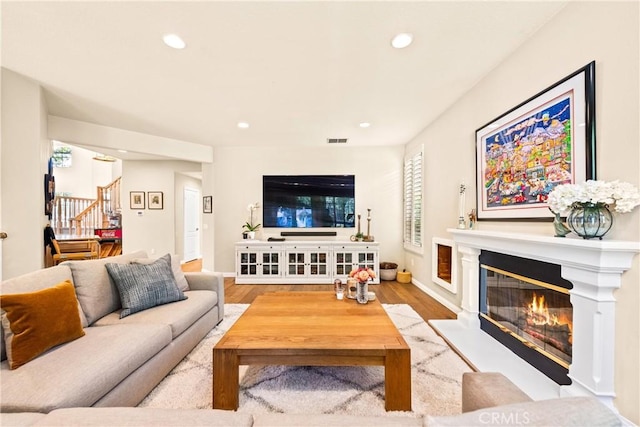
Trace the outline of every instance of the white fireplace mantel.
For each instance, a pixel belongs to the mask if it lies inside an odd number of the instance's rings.
[[[456,320],[431,321],[432,326],[473,365],[481,371],[501,371],[534,399],[541,399],[569,395],[594,395],[613,409],[614,387],[615,311],[614,290],[620,287],[622,274],[631,267],[634,256],[640,252],[640,242],[628,241],[591,240],[569,237],[561,238],[549,236],[474,230],[449,229],[458,251],[462,256],[462,311]],[[570,294],[573,311],[573,358],[568,372],[573,384],[560,387],[481,330],[478,317],[479,305],[479,254],[484,250],[557,264],[561,265],[561,275],[573,284]]]

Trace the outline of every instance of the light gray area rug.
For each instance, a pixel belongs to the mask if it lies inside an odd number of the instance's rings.
[[[376,366],[346,367],[240,366],[240,405],[238,411],[255,414],[263,413],[320,414],[329,413],[359,415],[451,415],[460,413],[462,373],[470,370],[466,364],[423,320],[408,304],[383,304],[385,309],[411,348],[412,372],[412,412],[386,412],[384,408],[384,368]],[[225,304],[225,319],[205,337],[202,342],[138,405],[142,407],[206,409],[212,407],[212,348],[249,305],[245,304]]]

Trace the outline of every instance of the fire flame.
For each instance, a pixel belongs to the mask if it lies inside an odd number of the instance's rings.
[[[561,314],[558,316],[554,313],[550,313],[548,306],[543,294],[539,296],[533,291],[533,297],[527,307],[527,324],[531,326],[543,326],[544,330],[557,331],[568,331],[568,335],[566,339],[569,344],[573,344],[573,322],[570,315],[562,314],[563,310],[559,310]],[[545,341],[551,343],[557,340],[557,335],[553,334],[547,335],[546,331],[539,334],[546,338]],[[534,327],[534,331],[529,332],[535,336],[537,333]],[[546,341],[547,338],[552,341]],[[564,347],[556,347],[561,349]]]
[[[532,302],[528,304],[528,311],[527,313],[532,323],[539,326],[542,325],[556,325],[560,324],[556,315],[550,314],[544,295],[538,296],[534,291],[533,295]]]
[[[548,306],[543,295],[538,296],[534,291],[531,303],[528,304],[527,309],[527,313],[528,317],[527,321],[531,324],[539,326],[547,325],[552,326],[567,325],[572,334],[572,322],[563,316],[561,317],[549,312]],[[573,341],[570,337],[569,342]]]

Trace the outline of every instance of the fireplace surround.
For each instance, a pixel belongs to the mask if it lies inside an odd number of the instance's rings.
[[[478,230],[449,229],[461,257],[462,275],[460,286],[462,293],[462,309],[456,320],[435,320],[429,322],[468,362],[481,371],[500,371],[535,400],[565,396],[594,395],[614,410],[613,401],[615,397],[614,382],[615,312],[616,302],[612,292],[620,287],[622,274],[631,267],[634,256],[640,252],[640,242],[624,241],[594,241],[575,238],[559,238],[548,236]],[[480,328],[480,255],[482,250],[560,265],[561,277],[571,283],[572,287],[569,291],[570,301],[573,308],[572,345],[572,356],[568,371],[571,384],[565,385],[558,384],[520,358]]]
[[[482,250],[479,259],[480,264],[479,305],[480,328],[551,379],[562,386],[572,384],[567,372],[572,358],[572,345],[573,311],[570,299],[571,282],[561,277],[561,265]]]

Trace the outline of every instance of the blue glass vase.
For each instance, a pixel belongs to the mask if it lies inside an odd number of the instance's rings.
[[[567,219],[567,224],[576,234],[585,239],[599,238],[601,240],[604,235],[610,230],[613,224],[613,217],[606,204],[602,203],[575,203]]]

